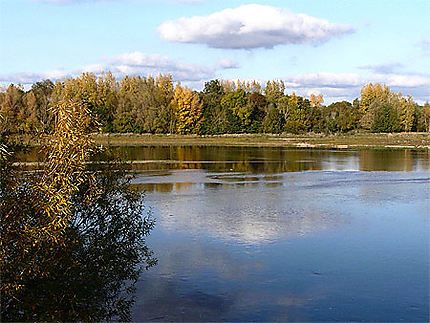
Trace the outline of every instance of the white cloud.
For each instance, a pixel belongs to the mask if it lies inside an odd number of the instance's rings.
[[[274,7],[255,4],[241,6],[235,9],[226,9],[207,16],[183,17],[179,19],[167,21],[161,24],[158,29],[161,36],[164,40],[188,43],[202,43],[214,48],[247,49],[262,47],[267,48],[272,48],[277,45],[286,44],[318,44],[326,41],[333,37],[353,32],[355,30],[352,26],[335,23],[303,14],[298,14],[286,9],[282,9]]]
[[[393,87],[416,88],[426,86],[430,87],[430,75],[424,75],[402,74],[374,74],[373,77],[378,82],[384,83],[388,85]]]
[[[9,83],[31,84],[44,79],[59,80],[79,75],[84,72],[89,72],[99,74],[104,71],[111,71],[116,78],[121,78],[127,75],[141,75],[145,76],[163,74],[171,74],[175,80],[186,82],[194,82],[199,85],[199,82],[208,80],[216,76],[217,71],[225,69],[237,68],[237,63],[228,59],[222,59],[213,65],[209,66],[181,62],[170,59],[169,57],[156,54],[150,55],[135,51],[137,52],[125,53],[112,58],[106,58],[104,64],[95,64],[84,66],[68,72],[59,70],[37,73],[13,73],[0,75],[0,82]]]
[[[62,80],[68,77],[75,77],[84,72],[91,72],[97,75],[104,71],[111,71],[119,80],[126,75],[141,75],[145,76],[162,74],[171,74],[175,80],[181,81],[196,89],[201,89],[205,81],[220,77],[219,72],[226,69],[233,69],[239,67],[237,63],[227,58],[220,59],[210,66],[180,62],[158,54],[151,55],[140,52],[132,52],[105,59],[102,63],[83,66],[70,71],[58,70],[36,73],[31,72],[13,73],[0,75],[0,83],[6,85],[10,83],[21,84],[25,87],[45,79]],[[402,73],[391,67],[394,72],[388,73],[390,67],[401,66],[397,64],[392,64],[383,68],[377,65],[365,68],[374,71],[364,76],[357,73],[337,73],[325,72],[288,75],[283,78],[289,93],[293,91],[300,95],[308,97],[311,93],[324,95],[325,103],[328,104],[334,101],[345,100],[352,100],[360,95],[360,90],[363,85],[372,82],[376,82],[388,85],[393,91],[412,95],[416,101],[422,103],[430,99],[430,74]],[[386,73],[374,73],[381,70]]]
[[[239,68],[239,64],[236,62],[230,59],[226,58],[218,60],[216,66],[223,69],[234,69]]]
[[[423,102],[430,99],[430,75],[426,75],[406,73],[402,74],[398,73],[389,73],[385,74],[379,73],[374,73],[365,77],[355,73],[333,73],[324,72],[320,73],[313,73],[290,75],[283,78],[287,87],[287,91],[295,91],[298,95],[308,96],[311,94],[323,94],[326,103],[342,100],[351,100],[360,96],[360,90],[363,85],[371,82],[385,84],[390,87],[393,91],[411,95],[415,98],[417,102]]]
[[[68,76],[68,74],[61,70],[54,70],[52,71],[35,73],[31,72],[12,73],[0,75],[0,82],[20,84],[30,84],[46,79],[56,80],[57,79],[62,79]]]
[[[313,87],[336,88],[348,88],[360,86],[362,81],[358,74],[350,73],[343,73],[341,74],[325,72],[318,73],[311,73],[292,75],[285,78],[287,86],[295,88],[296,87],[302,87],[304,84],[307,87]]]
[[[196,81],[213,77],[215,71],[215,67],[207,67],[202,65],[179,62],[170,59],[166,56],[156,55],[148,55],[141,52],[133,52],[120,55],[110,60],[109,65],[106,67],[113,72],[122,75],[128,74],[155,75],[161,73],[165,74],[170,73],[175,79],[183,81]]]

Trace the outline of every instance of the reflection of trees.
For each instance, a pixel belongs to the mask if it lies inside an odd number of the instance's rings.
[[[155,167],[158,169],[204,169],[210,171],[221,171],[230,170],[243,172],[262,173],[262,172],[271,173],[311,170],[318,170],[322,169],[321,162],[322,157],[329,154],[329,152],[319,151],[295,150],[280,148],[235,147],[215,146],[177,146],[161,147],[144,146],[142,147],[118,147],[116,150],[126,159],[144,161],[155,161],[152,163],[138,163],[131,166],[133,170],[151,170]]]
[[[359,162],[360,170],[369,171],[412,171],[418,168],[428,169],[428,164],[426,167],[425,162],[426,158],[421,158],[426,152],[422,152],[410,150],[397,150],[393,151],[387,150],[362,150],[360,154]],[[417,165],[420,160],[424,161],[422,165]]]
[[[173,191],[173,184],[171,183],[159,183],[155,184],[133,184],[133,187],[138,190],[141,191],[165,193],[169,193]]]
[[[280,147],[242,147],[208,146],[136,146],[134,147],[116,147],[115,151],[125,160],[139,161],[154,161],[150,163],[143,163],[129,164],[129,168],[135,171],[147,171],[156,168],[161,170],[180,169],[204,169],[212,172],[231,170],[240,172],[263,173],[270,173],[293,172],[313,170],[326,170],[341,169],[375,171],[408,171],[420,169],[429,170],[429,152],[409,150],[382,150],[340,151],[335,152],[322,150],[294,149],[287,149]],[[34,150],[20,157],[21,161],[34,161],[39,160]]]
[[[128,180],[124,179],[124,172],[117,170],[119,165],[110,165],[94,173],[98,191],[97,198],[89,201],[87,195],[90,183],[83,183],[73,197],[72,212],[69,225],[63,235],[61,244],[46,243],[28,251],[24,257],[18,257],[19,261],[10,260],[2,265],[2,284],[15,283],[19,286],[11,294],[2,290],[2,320],[22,321],[26,320],[95,321],[117,318],[124,320],[130,319],[130,307],[134,300],[134,286],[142,269],[142,264],[148,268],[156,263],[144,241],[154,224],[145,211],[140,194],[130,190]],[[31,263],[35,261],[40,265],[40,272],[26,271],[26,262]],[[25,203],[30,209],[30,201],[17,200],[13,203]],[[24,181],[20,189],[24,191],[26,185]],[[13,252],[13,246],[9,246],[9,250]]]

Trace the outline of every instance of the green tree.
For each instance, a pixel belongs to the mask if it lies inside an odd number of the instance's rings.
[[[221,105],[221,100],[224,94],[222,83],[220,80],[212,80],[205,83],[204,89],[200,94],[201,99],[203,106],[203,120],[201,130],[202,134],[217,134],[226,133],[228,128],[228,114],[226,110]]]
[[[252,106],[247,104],[247,98],[244,89],[238,89],[234,91],[226,93],[221,100],[221,107],[224,109],[229,111],[233,117],[237,119],[237,121],[231,120],[231,126],[234,124],[232,128],[241,133],[246,131],[247,126],[251,123]]]
[[[319,114],[317,109],[312,107],[310,101],[299,96],[297,96],[293,93],[292,95],[285,99],[281,99],[278,104],[280,106],[280,110],[284,113],[285,122],[284,131],[292,133],[301,133],[311,131],[318,123]]]
[[[262,124],[263,130],[266,133],[271,133],[278,134],[283,132],[284,130],[285,120],[283,114],[276,108],[272,106],[273,107],[270,107],[264,119]]]
[[[171,75],[165,75],[159,74],[155,81],[155,100],[157,107],[156,119],[154,123],[154,131],[157,133],[173,133],[175,129],[175,125],[176,119],[175,112],[173,106],[174,90],[173,79]]]
[[[389,89],[388,86],[377,83],[374,84],[370,83],[362,87],[361,92],[361,97],[359,105],[359,111],[361,116],[360,120],[360,124],[363,128],[373,130],[371,131],[376,131],[376,129],[393,129],[390,131],[397,131],[401,130],[401,124],[399,118],[402,102],[401,93],[396,94]],[[387,125],[386,122],[392,122],[392,125]],[[375,122],[382,122],[382,124],[375,124]],[[391,117],[381,117],[384,116],[388,116],[388,113]],[[389,114],[388,110],[393,110]]]
[[[417,111],[417,130],[420,131],[426,132],[430,132],[430,103],[427,101],[424,105],[424,106],[418,108]]]
[[[248,96],[248,100],[247,105],[250,112],[250,118],[249,116],[250,121],[247,125],[246,131],[252,133],[257,133],[262,131],[262,123],[266,114],[267,102],[265,96],[257,92],[253,92]]]
[[[285,85],[283,81],[281,80],[279,81],[277,80],[267,81],[265,88],[264,89],[264,93],[266,97],[266,100],[270,103],[276,104],[280,98],[284,96],[285,94]]]
[[[371,130],[374,132],[391,132],[398,131],[400,128],[399,119],[397,114],[397,110],[392,107],[389,103],[384,103],[375,107],[371,106],[371,107],[374,112],[374,118]]]
[[[320,130],[326,132],[346,132],[356,128],[358,119],[357,111],[352,104],[346,101],[336,102],[331,104],[327,107],[321,107],[322,115]]]
[[[97,83],[96,91],[95,108],[95,112],[100,123],[101,123],[102,127],[105,132],[113,132],[114,128],[113,125],[113,121],[116,107],[118,103],[118,96],[119,86],[111,72],[107,72],[109,73],[104,73],[98,78]]]
[[[120,87],[118,94],[118,102],[117,107],[114,114],[114,120],[113,124],[116,132],[137,132],[136,119],[136,99],[138,91],[138,86],[136,78],[132,78],[127,76],[121,80]]]

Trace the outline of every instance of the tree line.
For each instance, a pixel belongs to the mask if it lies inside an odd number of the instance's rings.
[[[19,85],[11,84],[0,96],[0,113],[4,119],[0,132],[12,134],[32,134],[52,132],[54,121],[53,114],[50,107],[67,100],[84,104],[98,119],[105,133],[141,133],[164,134],[168,133],[210,135],[234,133],[305,133],[309,132],[324,133],[342,133],[357,129],[363,129],[374,132],[430,132],[430,104],[418,105],[411,96],[393,92],[385,85],[370,83],[362,86],[360,98],[356,98],[352,103],[345,101],[324,105],[323,95],[312,95],[308,98],[297,95],[293,92],[289,95],[283,80],[270,80],[263,86],[255,81],[247,81],[211,80],[205,83],[203,90],[195,91],[174,81],[171,75],[158,75],[157,77],[127,76],[118,82],[109,71],[98,77],[91,73],[84,73],[78,77],[55,82],[48,80],[35,83],[27,92]]]

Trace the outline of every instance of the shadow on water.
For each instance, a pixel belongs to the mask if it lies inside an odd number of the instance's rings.
[[[36,249],[28,250],[27,254],[15,261],[12,256],[2,267],[2,283],[19,282],[15,292],[2,294],[1,305],[1,321],[78,321],[131,320],[130,311],[135,299],[135,285],[142,271],[156,265],[157,260],[146,244],[146,239],[155,224],[149,211],[145,206],[142,194],[131,189],[127,174],[120,170],[121,166],[113,163],[93,172],[98,189],[97,198],[87,201],[86,196],[88,183],[83,183],[72,199],[73,208],[69,224],[61,239],[61,244],[47,243]],[[40,267],[40,271],[26,273],[25,260],[31,263],[35,260]]]

